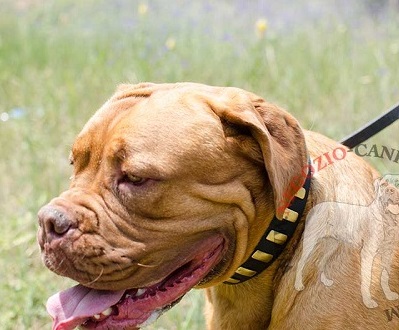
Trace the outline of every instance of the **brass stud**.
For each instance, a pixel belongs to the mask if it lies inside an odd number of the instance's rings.
[[[296,211],[290,210],[292,209],[286,208],[283,215],[283,219],[288,220],[286,221],[294,222],[298,219],[299,215]]]
[[[273,259],[273,255],[272,255],[268,253],[262,252],[264,251],[257,250],[252,254],[252,258],[262,262],[267,263]]]
[[[243,275],[247,277],[251,277],[255,275],[256,273],[256,271],[251,270],[244,267],[239,267],[236,271],[236,273],[241,274],[239,275]]]
[[[286,235],[282,233],[276,232],[278,231],[271,230],[266,239],[277,244],[279,244],[281,245],[285,243],[287,239],[287,235]]]
[[[300,199],[304,199],[304,198],[306,194],[306,189],[302,187],[301,187],[295,195],[296,197]]]
[[[233,278],[229,278],[229,279],[224,282],[230,283],[233,284],[241,283],[239,282],[241,281]]]

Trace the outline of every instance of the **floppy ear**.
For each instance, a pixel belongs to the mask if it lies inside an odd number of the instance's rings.
[[[216,114],[220,117],[222,121],[245,128],[249,131],[251,136],[255,139],[260,148],[266,170],[273,190],[276,213],[277,218],[282,219],[286,207],[288,207],[295,194],[302,186],[308,174],[308,168],[307,152],[303,133],[296,119],[288,113],[274,105],[268,103],[263,99],[251,93],[235,88],[226,88],[218,97],[208,100],[211,107]]]

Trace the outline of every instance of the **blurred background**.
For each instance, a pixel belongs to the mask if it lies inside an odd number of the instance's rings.
[[[306,129],[318,131],[338,141],[399,101],[399,4],[397,0],[276,1],[244,0],[192,1],[72,0],[1,0],[0,5],[0,318],[0,329],[51,329],[51,321],[44,307],[46,299],[52,294],[71,285],[71,281],[56,276],[42,265],[36,240],[37,223],[36,214],[41,205],[67,188],[71,169],[68,162],[68,154],[74,138],[88,118],[108,99],[119,83],[192,81],[215,85],[240,87],[254,92],[290,111]],[[202,312],[203,299],[201,293],[194,290],[178,305],[148,329],[205,329]],[[367,141],[368,159],[383,173],[398,173],[398,162],[380,155],[382,145],[399,154],[399,122]],[[372,145],[377,145],[377,151],[370,152]]]

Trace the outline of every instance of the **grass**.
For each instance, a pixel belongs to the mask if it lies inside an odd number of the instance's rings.
[[[321,132],[335,139],[340,139],[398,101],[399,91],[399,23],[385,10],[377,17],[371,17],[363,7],[351,7],[351,14],[361,15],[356,21],[350,15],[330,14],[310,19],[301,12],[295,17],[284,18],[284,10],[268,17],[269,10],[262,2],[228,1],[179,1],[174,4],[152,0],[147,7],[135,1],[120,0],[116,1],[90,0],[79,3],[75,1],[5,0],[0,3],[0,185],[0,323],[2,329],[50,329],[51,323],[44,307],[47,297],[72,283],[49,272],[41,263],[36,238],[37,225],[36,214],[39,207],[67,187],[69,174],[68,153],[74,137],[89,117],[111,94],[118,83],[125,82],[154,81],[158,82],[195,81],[209,84],[237,86],[253,91],[289,109],[301,122],[303,127]],[[202,294],[195,292],[189,294],[180,304],[160,319],[151,329],[203,329]],[[398,149],[398,122],[369,142]],[[384,173],[398,173],[398,164],[378,159],[369,159]],[[255,22],[264,17],[269,21],[263,38],[256,35]]]

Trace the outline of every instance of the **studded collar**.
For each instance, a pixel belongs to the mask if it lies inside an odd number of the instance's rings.
[[[295,195],[290,205],[285,210],[281,221],[275,215],[272,221],[248,259],[241,265],[229,279],[224,282],[226,284],[238,284],[246,281],[258,275],[270,266],[280,255],[294,234],[305,208],[309,192],[312,173],[312,165],[309,163],[307,176],[303,185]]]

